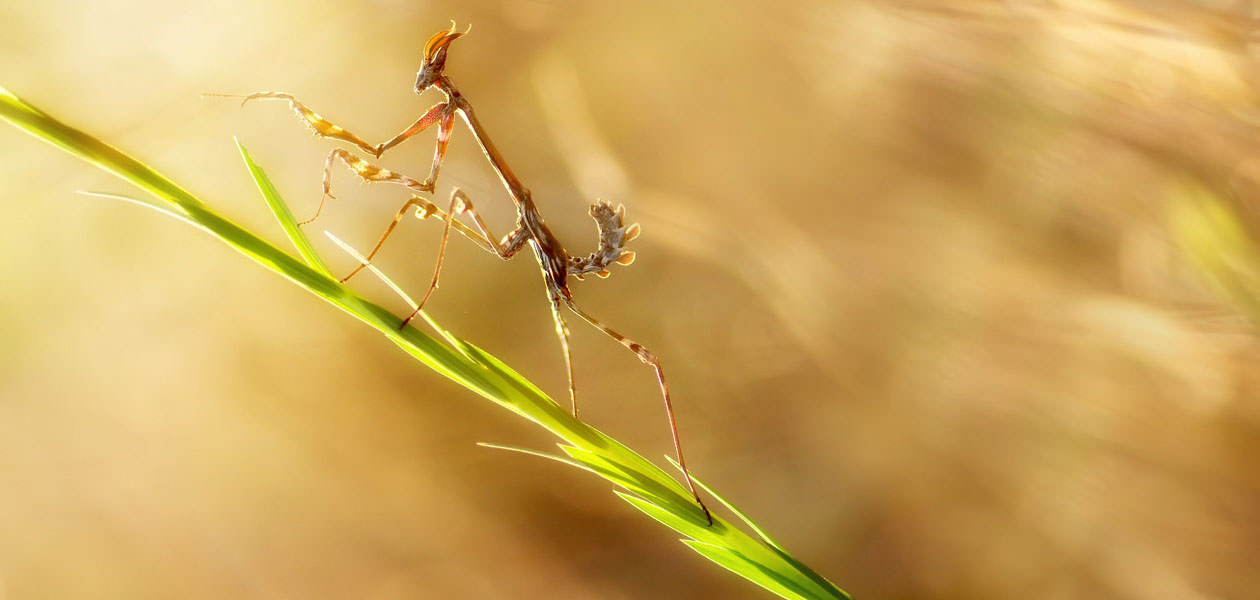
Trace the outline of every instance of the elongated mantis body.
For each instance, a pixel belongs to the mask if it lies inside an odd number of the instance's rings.
[[[517,178],[478,120],[469,102],[444,72],[449,44],[468,32],[456,32],[453,25],[450,30],[437,32],[426,45],[414,89],[417,94],[435,88],[447,98],[431,107],[411,125],[383,143],[375,145],[318,115],[291,95],[283,92],[258,92],[243,96],[242,104],[257,99],[285,99],[297,115],[320,136],[345,141],[375,157],[437,124],[437,140],[430,171],[423,181],[378,166],[342,148],[331,150],[325,162],[321,202],[312,221],[319,216],[330,194],[332,166],[339,160],[365,182],[389,182],[407,187],[414,195],[398,212],[366,259],[371,260],[405,215],[414,208],[418,217],[438,216],[445,222],[432,282],[416,309],[399,325],[402,329],[414,318],[437,287],[451,228],[506,261],[528,245],[540,266],[565,360],[573,415],[578,413],[568,328],[561,311],[562,306],[625,347],[654,370],[665,406],[677,459],[688,488],[711,525],[713,518],[698,494],[683,455],[667,382],[659,359],[644,346],[609,327],[576,304],[568,284],[569,275],[580,279],[588,273],[607,278],[611,264],[630,265],[636,254],[624,248],[640,231],[638,224],[624,225],[624,209],[600,202],[591,206],[589,214],[596,222],[600,236],[598,250],[586,256],[572,257],[546,226],[528,189]],[[485,223],[461,189],[452,190],[449,209],[444,211],[419,194],[432,194],[453,131],[456,115],[461,116],[509,194],[517,212],[516,227],[500,238],[491,235]],[[466,212],[475,226],[470,227],[454,218]],[[344,282],[364,268],[364,263],[340,281]]]

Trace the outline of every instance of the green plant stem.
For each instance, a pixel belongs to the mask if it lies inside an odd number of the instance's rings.
[[[0,116],[19,128],[109,172],[151,194],[159,203],[153,207],[202,228],[249,258],[315,294],[379,332],[423,364],[476,393],[547,429],[562,440],[559,446],[566,456],[540,454],[601,476],[623,490],[616,493],[633,506],[686,537],[682,541],[708,559],[785,598],[850,598],[843,591],[789,555],[732,505],[697,479],[698,483],[748,525],[758,537],[753,537],[715,514],[711,527],[689,493],[670,475],[625,446],[579,420],[502,362],[467,342],[445,333],[441,340],[413,328],[398,329],[399,318],[331,278],[263,170],[240,148],[241,154],[262,195],[305,260],[305,263],[225,218],[160,173],[90,135],[62,123],[0,87]]]

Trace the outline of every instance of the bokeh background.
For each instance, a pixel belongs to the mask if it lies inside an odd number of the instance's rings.
[[[313,138],[279,102],[239,106],[200,93],[284,90],[373,142],[388,138],[438,99],[410,92],[422,43],[451,19],[475,27],[452,47],[448,69],[569,249],[584,252],[595,240],[584,206],[595,197],[623,204],[643,229],[634,266],[573,286],[582,305],[663,357],[693,470],[748,512],[800,558],[860,598],[1251,598],[1260,584],[1260,266],[1251,239],[1260,229],[1257,13],[1247,1],[641,1],[80,2],[0,3],[0,86],[149,162],[239,222],[282,241],[231,144],[238,135],[302,216],[314,209],[327,142]],[[550,448],[550,438],[410,361],[378,335],[209,238],[154,212],[74,191],[138,192],[6,125],[0,134],[0,598],[759,598],[767,595],[701,559],[580,471],[475,445],[481,441]],[[431,311],[444,325],[501,357],[563,399],[564,370],[536,267],[526,255],[505,264],[456,239]],[[672,450],[651,372],[599,333],[575,322],[574,350],[583,417],[652,457]],[[337,170],[334,202],[315,226],[367,247],[406,195],[390,186],[361,186]],[[512,226],[512,208],[468,136],[458,130],[440,184],[465,188],[498,232]],[[435,223],[407,221],[378,263],[415,292],[426,284],[439,232]],[[385,166],[423,176],[432,145],[425,135],[385,155]],[[353,285],[401,314],[402,304],[368,276]],[[340,270],[354,265],[329,244],[321,248]]]

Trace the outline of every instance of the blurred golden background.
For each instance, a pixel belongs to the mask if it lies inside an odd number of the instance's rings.
[[[596,198],[622,204],[643,227],[636,263],[608,280],[574,283],[581,305],[663,357],[690,464],[805,562],[860,598],[1245,598],[1260,588],[1260,382],[1254,233],[1260,231],[1255,7],[1247,1],[795,2],[339,2],[74,2],[0,3],[0,86],[152,164],[238,222],[282,240],[231,144],[238,135],[302,217],[314,209],[327,142],[314,139],[282,104],[199,98],[202,92],[286,91],[374,143],[389,138],[439,98],[410,92],[423,43],[452,19],[475,27],[452,46],[448,69],[559,235],[575,254],[595,245],[585,205]],[[702,560],[582,472],[474,445],[481,441],[551,448],[550,438],[415,364],[378,335],[202,234],[149,211],[73,191],[139,192],[8,126],[0,126],[0,279],[0,598],[765,598],[764,593]],[[564,367],[535,264],[525,255],[505,264],[456,238],[431,314],[564,399]],[[597,331],[572,323],[583,418],[655,458],[672,451],[651,372]],[[392,186],[362,186],[337,169],[332,202],[316,226],[366,248],[407,195]],[[511,206],[465,130],[457,129],[437,195],[462,186],[498,233],[512,226]],[[426,285],[439,235],[438,225],[407,220],[377,262],[414,292]],[[422,177],[433,146],[428,133],[385,155],[385,166]],[[353,285],[401,314],[404,306],[368,276]],[[337,271],[354,263],[325,243]]]

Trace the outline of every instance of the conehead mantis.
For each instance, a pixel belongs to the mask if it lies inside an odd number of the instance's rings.
[[[624,207],[597,202],[588,211],[596,222],[599,235],[598,249],[586,256],[571,256],[546,225],[528,189],[520,182],[477,118],[470,103],[444,71],[450,44],[468,32],[457,32],[453,23],[451,29],[437,32],[426,43],[413,90],[418,94],[434,88],[446,98],[429,108],[416,121],[385,142],[373,146],[363,138],[325,119],[288,93],[265,91],[241,96],[217,95],[243,98],[242,104],[259,99],[283,100],[317,135],[346,142],[377,158],[390,149],[437,124],[436,145],[428,176],[423,181],[379,166],[343,148],[332,149],[325,160],[321,201],[313,217],[302,223],[309,223],[319,217],[330,194],[332,167],[339,161],[365,182],[389,182],[406,187],[413,195],[396,214],[366,259],[371,260],[407,213],[414,208],[419,218],[435,216],[445,221],[432,281],[416,309],[399,324],[404,329],[436,290],[451,229],[506,261],[528,245],[537,260],[547,291],[557,334],[564,354],[573,416],[579,415],[568,329],[561,307],[567,309],[635,354],[639,360],[653,369],[663,399],[676,455],[687,486],[710,524],[713,518],[698,493],[684,459],[669,389],[660,360],[642,344],[621,334],[578,306],[568,285],[570,276],[580,279],[589,274],[608,278],[612,264],[630,265],[636,256],[624,246],[641,232],[638,224],[624,224]],[[515,229],[496,239],[462,190],[453,188],[446,212],[420,194],[432,194],[453,132],[457,114],[462,118],[505,188],[517,211]],[[470,227],[454,217],[467,213],[474,226]],[[347,281],[366,266],[364,262],[340,281]]]

